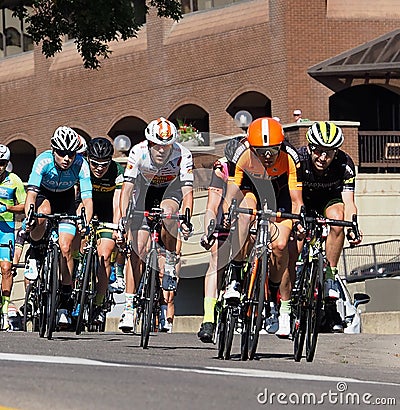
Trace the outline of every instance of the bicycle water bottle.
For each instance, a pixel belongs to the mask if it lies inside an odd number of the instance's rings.
[[[80,308],[81,306],[79,302],[73,310],[71,314],[74,317],[78,317],[80,312]]]
[[[111,267],[111,271],[109,281],[110,284],[115,282],[117,278],[116,277],[116,269],[114,264],[112,264]]]

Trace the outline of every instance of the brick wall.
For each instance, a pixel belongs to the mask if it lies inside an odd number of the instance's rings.
[[[2,142],[8,143],[20,137],[34,145],[39,152],[47,148],[50,136],[57,126],[65,124],[80,128],[92,137],[107,134],[116,121],[127,116],[137,117],[146,122],[160,115],[168,116],[176,109],[184,104],[197,104],[209,113],[210,132],[225,135],[240,133],[226,110],[235,98],[245,91],[257,91],[272,100],[272,115],[279,116],[284,124],[290,121],[293,108],[301,107],[306,118],[329,118],[328,99],[332,92],[307,75],[306,71],[310,66],[399,27],[399,18],[327,17],[326,0],[315,0],[312,8],[307,0],[288,1],[255,0],[231,5],[222,9],[189,14],[177,23],[157,17],[153,11],[149,16],[145,29],[140,32],[138,38],[113,45],[114,53],[97,72],[85,70],[71,43],[67,43],[62,54],[50,59],[44,58],[38,47],[31,53],[0,60],[0,130]]]

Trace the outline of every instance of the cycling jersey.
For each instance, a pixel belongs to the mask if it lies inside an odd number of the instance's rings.
[[[53,193],[64,192],[70,190],[77,183],[79,182],[82,199],[92,198],[92,186],[90,178],[90,173],[89,166],[86,160],[79,154],[76,155],[70,167],[66,170],[62,170],[56,166],[53,154],[51,150],[47,150],[39,155],[35,161],[28,182],[28,191],[31,190],[39,193],[42,188]]]
[[[96,215],[101,222],[113,222],[113,200],[115,189],[121,189],[123,181],[124,168],[119,164],[112,160],[107,171],[101,178],[98,178],[91,173],[92,190],[93,200],[93,214]]]
[[[238,148],[233,161],[237,161],[234,173],[230,175],[228,183],[237,185],[243,191],[247,191],[252,192],[256,195],[258,204],[266,198],[269,206],[274,208],[272,195],[275,195],[277,209],[282,211],[291,212],[291,207],[290,190],[302,190],[301,176],[298,172],[300,165],[298,156],[296,150],[287,142],[282,143],[282,147],[274,164],[266,169],[264,165],[251,149],[247,141]]]
[[[124,181],[135,183],[135,190],[140,186],[150,186],[158,188],[163,188],[169,186],[171,182],[179,178],[181,186],[193,186],[193,164],[192,155],[190,151],[178,143],[174,143],[169,157],[166,163],[159,167],[155,165],[151,158],[147,140],[146,140],[134,146],[130,152],[127,165],[124,176]]]
[[[4,180],[0,184],[0,202],[7,206],[12,206],[16,204],[24,203],[26,198],[26,194],[24,186],[20,178],[16,174],[12,173],[6,171]],[[14,226],[15,214],[12,212],[5,211],[7,212],[0,213],[0,222],[5,222],[10,223],[10,226]]]
[[[312,163],[311,155],[307,149],[307,145],[300,148],[299,153],[301,164],[301,171],[303,183],[303,198],[307,211],[312,209],[322,213],[329,203],[342,202],[342,192],[354,192],[355,188],[355,179],[356,175],[354,163],[349,155],[340,149],[334,158],[328,168],[321,173],[316,172]]]
[[[0,184],[0,202],[8,206],[24,203],[26,198],[24,186],[20,178],[16,174],[5,171],[5,177]],[[8,244],[10,240],[14,246],[15,213],[6,211],[0,214],[0,244]],[[0,261],[6,261],[10,262],[11,260],[9,248],[1,247],[0,250]]]

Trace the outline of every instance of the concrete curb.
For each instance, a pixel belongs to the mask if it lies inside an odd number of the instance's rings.
[[[400,334],[400,311],[395,311],[391,312],[365,312],[361,314],[361,325],[362,333],[373,334]],[[202,322],[202,316],[176,316],[174,320],[173,329],[173,333],[197,333]],[[106,331],[113,332],[119,332],[118,325],[119,321],[119,317],[107,317]]]
[[[377,334],[400,334],[400,311],[390,311],[388,312],[365,312],[361,314],[361,328],[362,333]]]

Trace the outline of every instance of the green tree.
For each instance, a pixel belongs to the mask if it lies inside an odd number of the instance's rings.
[[[20,1],[15,0],[0,0],[0,6],[7,7],[7,3],[20,3],[14,10],[17,15],[26,19],[28,24],[27,31],[32,38],[35,44],[42,43],[42,52],[47,57],[51,57],[62,50],[63,37],[66,35],[74,41],[81,56],[85,68],[96,69],[100,67],[99,58],[108,58],[111,52],[108,43],[113,40],[125,40],[137,36],[137,32],[143,26],[150,7],[157,8],[157,16],[171,18],[177,22],[182,16],[180,2],[175,0],[151,0],[147,2],[143,0],[27,0]]]

